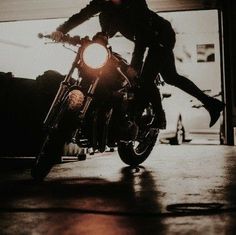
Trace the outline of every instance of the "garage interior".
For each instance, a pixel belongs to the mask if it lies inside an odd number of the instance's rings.
[[[88,158],[88,162],[67,162],[61,165],[57,165],[44,184],[35,185],[29,178],[32,160],[18,159],[13,163],[0,157],[1,167],[0,191],[1,195],[0,212],[0,233],[5,234],[170,234],[234,234],[236,230],[235,217],[235,185],[236,125],[236,52],[235,38],[236,32],[236,1],[229,0],[147,0],[150,9],[160,13],[173,12],[212,10],[218,11],[221,60],[221,73],[222,97],[226,105],[223,129],[224,138],[221,146],[164,146],[158,146],[156,151],[160,154],[155,158],[156,152],[152,155],[153,162],[149,161],[138,169],[132,170],[124,166],[117,160],[113,161],[110,157],[109,153],[101,154],[95,159]],[[0,5],[0,23],[67,18],[76,12],[89,2],[88,0],[53,0],[49,1],[23,0],[1,0]],[[15,127],[13,114],[8,114],[0,126],[4,133],[0,155],[13,157],[21,154],[30,155],[38,147],[35,141],[26,152],[20,139],[26,126],[22,126],[18,133],[8,132],[9,127],[4,124],[6,119],[12,121],[12,131]],[[32,93],[20,94],[18,89],[13,90],[14,84],[5,82],[4,86],[10,89],[23,100],[40,89],[45,91],[40,96],[50,96],[52,91],[56,92],[59,82],[49,84],[39,79],[26,84],[23,80],[18,86],[32,91]],[[1,98],[2,117],[12,108]],[[18,120],[28,122],[32,121],[30,116],[19,115]],[[27,112],[27,108],[40,110],[28,103],[23,112]],[[49,106],[53,96],[48,100],[43,100],[45,107]],[[0,87],[0,98],[4,97],[6,91]],[[25,134],[29,139],[33,138],[30,132]],[[34,131],[38,133],[41,126],[37,126]],[[41,114],[45,115],[46,110],[42,109]],[[38,117],[37,123],[43,121]],[[59,73],[57,79],[61,79]]]
[[[226,104],[227,108],[225,110],[223,128],[221,131],[225,138],[220,142],[229,145],[234,145],[235,109],[235,97],[234,92],[235,88],[234,75],[235,71],[234,60],[234,47],[233,43],[234,27],[233,28],[234,15],[233,11],[234,3],[230,1],[225,2],[216,0],[212,1],[208,0],[204,1],[161,1],[148,1],[149,7],[153,10],[162,13],[169,12],[199,10],[209,10],[211,9],[218,10],[219,14],[219,30],[221,57],[221,73],[222,91],[223,93],[222,98]],[[81,7],[86,5],[89,1],[72,1],[66,2],[62,0],[60,1],[42,1],[39,3],[35,1],[1,1],[0,18],[0,22],[7,23],[5,22],[24,21],[46,19],[51,19],[66,18],[78,11]]]

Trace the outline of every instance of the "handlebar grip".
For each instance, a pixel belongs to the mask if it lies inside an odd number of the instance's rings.
[[[38,38],[41,38],[39,39],[43,38],[43,34],[42,33],[38,33]]]
[[[72,45],[76,45],[81,44],[81,38],[78,36],[71,37],[71,36],[67,34],[68,35],[65,35],[62,37],[60,42],[63,43],[67,43]],[[38,33],[38,38],[42,39],[43,38],[51,39],[52,41],[52,36],[50,35],[45,35],[41,33]]]
[[[45,35],[41,33],[38,33],[38,38],[42,39],[43,38],[47,38],[51,39],[51,35]]]

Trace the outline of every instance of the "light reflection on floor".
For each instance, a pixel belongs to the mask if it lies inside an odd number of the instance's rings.
[[[4,170],[0,171],[0,193],[1,197],[0,206],[0,229],[7,234],[12,234],[21,228],[22,234],[82,234],[187,234],[233,234],[235,227],[235,210],[223,210],[226,206],[231,207],[236,204],[236,165],[235,160],[236,148],[227,146],[202,145],[186,145],[180,146],[156,145],[151,155],[139,169],[131,169],[127,167],[120,161],[117,152],[102,154],[92,157],[83,162],[70,162],[55,166],[43,184],[36,185],[31,181],[28,168]],[[168,208],[176,208],[180,204],[191,210],[183,218],[183,213],[177,214]],[[214,205],[225,206],[210,213],[209,208],[205,208],[203,212],[198,210],[207,205],[211,207]]]

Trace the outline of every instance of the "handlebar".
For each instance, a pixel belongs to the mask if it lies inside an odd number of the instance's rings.
[[[68,35],[65,35],[62,37],[60,42],[62,43],[66,43],[76,46],[76,45],[80,45],[81,44],[83,39],[82,40],[79,36],[75,36],[71,37],[71,36],[67,34]],[[45,38],[53,40],[50,34],[49,35],[45,35],[41,33],[39,33],[38,36],[38,38],[43,39],[41,38]]]
[[[92,40],[90,40],[88,36],[86,36],[82,38],[79,37],[81,36],[75,36],[71,37],[69,34],[63,35],[60,41],[58,42],[63,43],[67,43],[71,45],[77,46],[78,45],[83,45],[89,42],[95,41],[100,43],[104,45],[107,45],[108,43],[108,37],[104,35],[100,32],[97,33],[97,34],[93,36]],[[45,35],[41,33],[39,33],[38,36],[40,39],[45,38],[53,40],[52,36],[49,34]]]

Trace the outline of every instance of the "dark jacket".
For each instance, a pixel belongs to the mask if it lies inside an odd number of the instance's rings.
[[[92,0],[89,4],[78,13],[69,18],[70,19],[58,27],[57,30],[66,33],[75,27],[81,24],[99,12],[99,18],[102,30],[108,37],[113,37],[118,32],[128,39],[134,42],[135,44],[131,65],[137,70],[139,71],[141,67],[144,54],[146,47],[152,47],[161,44],[166,47],[173,49],[175,42],[175,34],[169,22],[149,9],[145,0],[123,0],[122,5],[116,5],[108,0]]]

